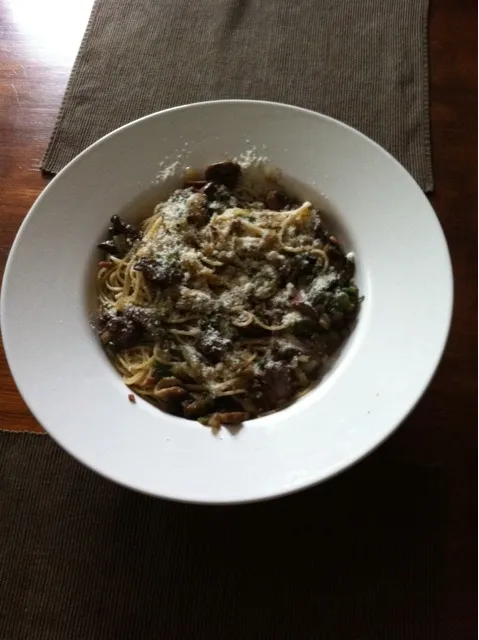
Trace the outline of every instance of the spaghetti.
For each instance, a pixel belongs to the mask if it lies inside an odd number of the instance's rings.
[[[110,359],[130,389],[164,410],[215,427],[235,424],[284,407],[308,389],[317,380],[323,365],[346,337],[359,308],[359,294],[354,282],[354,260],[352,254],[345,255],[336,238],[323,229],[318,211],[308,202],[297,203],[269,180],[253,185],[238,163],[224,162],[206,168],[204,179],[190,180],[157,207],[138,229],[113,215],[107,240],[97,246],[108,255],[99,264],[97,275],[98,300],[97,331]]]

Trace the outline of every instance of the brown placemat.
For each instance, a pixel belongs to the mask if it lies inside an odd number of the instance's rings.
[[[106,133],[136,118],[164,108],[197,101],[227,98],[265,99],[307,107],[337,118],[357,128],[390,151],[412,174],[425,191],[433,189],[429,134],[427,48],[428,0],[122,0],[96,0],[86,33],[70,79],[58,121],[42,164],[44,171],[56,173],[82,150]]]
[[[443,522],[443,491],[441,470],[399,463],[378,454],[331,481],[299,494],[271,502],[235,507],[203,507],[174,504],[141,495],[115,485],[91,472],[60,450],[48,436],[1,433],[0,442],[0,640],[253,640],[257,639],[290,640],[437,640],[440,634],[441,553],[445,550],[439,537]]]

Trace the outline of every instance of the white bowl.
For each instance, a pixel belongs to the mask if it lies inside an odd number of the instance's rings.
[[[378,145],[356,131],[328,117],[286,105],[249,101],[218,101],[175,108],[148,116],[112,132],[79,155],[48,185],[27,216],[14,243],[5,272],[1,304],[4,344],[13,376],[31,411],[55,440],[80,461],[114,481],[146,493],[191,502],[228,503],[258,500],[291,492],[328,478],[363,457],[389,436],[416,404],[432,377],[444,349],[451,318],[453,293],[452,272],[446,243],[436,216],[423,193],[408,173]],[[365,298],[357,326],[334,366],[317,388],[286,410],[249,422],[235,435],[224,429],[218,436],[196,423],[169,416],[142,400],[131,405],[127,389],[107,359],[90,327],[94,291],[93,270],[99,258],[95,245],[104,235],[110,215],[122,212],[131,218],[150,214],[152,204],[176,185],[183,166],[198,167],[254,149],[287,176],[301,195],[329,209],[348,250],[356,253],[358,285]],[[176,173],[158,185],[158,175],[177,160]]]

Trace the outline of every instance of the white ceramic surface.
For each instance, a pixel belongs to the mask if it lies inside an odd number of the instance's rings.
[[[360,459],[391,434],[417,402],[433,375],[444,348],[450,323],[453,295],[452,272],[446,243],[437,219],[424,195],[409,174],[380,147],[350,127],[316,113],[269,102],[221,101],[175,108],[140,119],[110,134],[79,155],[46,187],[23,223],[10,254],[3,284],[1,311],[3,338],[12,374],[28,406],[52,437],[73,456],[110,479],[147,493],[187,501],[217,503],[249,501],[288,493],[321,481]],[[168,416],[139,398],[136,405],[127,401],[128,391],[108,361],[89,327],[94,264],[100,258],[94,246],[105,232],[111,214],[125,212],[131,219],[148,211],[144,204],[167,193],[176,184],[183,166],[199,167],[255,148],[281,170],[303,195],[333,211],[333,220],[348,249],[356,252],[358,285],[365,297],[356,329],[331,371],[316,389],[287,410],[247,423],[236,436],[223,429],[218,437],[197,423]],[[157,175],[178,159],[176,175],[159,186]]]

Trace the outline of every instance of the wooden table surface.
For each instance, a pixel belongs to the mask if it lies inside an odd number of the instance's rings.
[[[477,377],[476,373],[477,317],[477,181],[477,82],[476,47],[477,5],[475,0],[431,0],[429,45],[430,55],[431,115],[433,162],[436,188],[431,200],[446,234],[453,261],[455,280],[455,307],[450,339],[443,360],[429,389],[415,410],[395,435],[374,456],[388,455],[422,465],[438,465],[444,472],[445,482],[444,557],[445,585],[449,581],[444,600],[444,636],[456,640],[468,637],[474,627],[476,602],[474,570],[476,487]],[[45,0],[0,0],[0,246],[2,271],[15,235],[26,213],[47,182],[37,169],[52,130],[75,55],[91,8],[92,0]],[[20,431],[39,431],[40,427],[27,409],[14,384],[2,350],[0,364],[1,402],[0,429]]]

